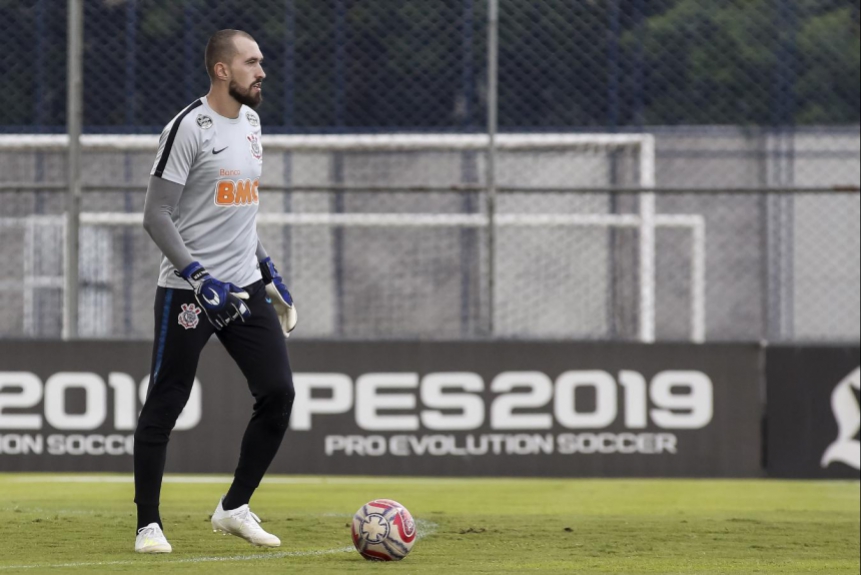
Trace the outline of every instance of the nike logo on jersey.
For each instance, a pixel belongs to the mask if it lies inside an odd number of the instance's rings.
[[[209,288],[210,293],[212,294],[212,298],[207,298],[204,294],[203,298],[209,305],[215,307],[220,304],[220,299],[217,292],[213,288]]]
[[[230,147],[228,146],[227,146],[219,150],[212,149],[214,150],[212,152],[214,156],[215,155],[219,154],[228,148]]]

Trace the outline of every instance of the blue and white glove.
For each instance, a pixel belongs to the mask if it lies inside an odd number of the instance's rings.
[[[282,278],[278,273],[274,265],[269,257],[259,262],[262,276],[265,284],[265,288],[267,295],[271,300],[278,315],[285,338],[289,336],[296,326],[297,322],[297,312],[291,295],[283,282]]]
[[[190,284],[194,290],[195,298],[210,322],[217,330],[223,329],[233,322],[239,320],[243,322],[251,316],[251,311],[245,303],[249,298],[249,294],[232,283],[222,282],[212,277],[199,262],[194,262],[183,270],[176,273]]]

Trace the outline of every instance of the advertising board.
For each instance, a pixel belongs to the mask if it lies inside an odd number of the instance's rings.
[[[735,477],[761,474],[759,347],[751,345],[667,345],[495,342],[297,342],[289,344],[297,396],[290,429],[270,471],[279,473],[464,476],[676,477]],[[150,344],[133,342],[6,342],[0,345],[0,471],[132,471],[133,430],[147,388]],[[240,373],[219,343],[212,343],[202,355],[193,394],[171,438],[167,472],[230,473],[236,463],[240,441],[254,403]]]
[[[861,460],[859,392],[861,388],[861,350],[857,347],[772,347],[767,350],[767,469],[770,476],[788,478],[860,478]]]

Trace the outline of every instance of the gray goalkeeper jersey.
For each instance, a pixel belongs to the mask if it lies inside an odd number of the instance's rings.
[[[256,218],[259,202],[258,189],[262,168],[261,130],[259,116],[248,107],[242,105],[238,118],[232,119],[221,116],[211,109],[204,96],[180,112],[165,128],[161,135],[152,175],[184,186],[179,202],[171,217],[192,257],[203,265],[214,278],[244,287],[261,279],[256,256],[257,243]],[[189,285],[174,273],[175,267],[163,256],[158,284],[163,287],[190,289]]]

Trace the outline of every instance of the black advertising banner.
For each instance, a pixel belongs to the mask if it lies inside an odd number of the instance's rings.
[[[494,342],[297,342],[289,344],[297,396],[290,429],[270,471],[278,473],[460,476],[663,477],[740,477],[761,475],[761,350],[755,345],[666,345]],[[150,345],[132,342],[0,342],[0,471],[132,471],[133,429],[147,387]],[[231,473],[236,463],[239,445],[254,403],[240,373],[222,347],[213,342],[201,358],[194,392],[171,438],[167,472]]]
[[[861,386],[861,347],[772,347],[767,350],[767,470],[771,476],[789,478],[860,478],[861,461],[859,390]]]

